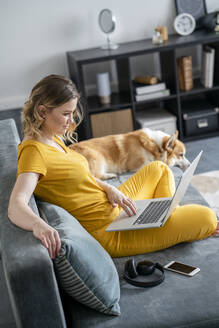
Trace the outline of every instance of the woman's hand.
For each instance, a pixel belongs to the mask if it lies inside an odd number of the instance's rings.
[[[136,215],[137,211],[134,201],[127,197],[121,192],[116,188],[113,186],[109,185],[109,186],[105,191],[107,195],[109,202],[113,205],[111,206],[115,207],[118,205],[122,207],[123,209],[129,216]]]
[[[52,259],[56,258],[55,257],[60,255],[61,245],[61,243],[59,235],[57,231],[42,220],[40,220],[33,224],[33,233],[36,238],[40,239],[42,243],[48,250],[49,254]]]

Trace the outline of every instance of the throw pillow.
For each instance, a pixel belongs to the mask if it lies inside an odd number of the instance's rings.
[[[55,228],[59,233],[62,243],[61,255],[54,259],[54,266],[58,282],[65,291],[67,293],[80,303],[106,314],[116,315],[120,315],[120,308],[118,303],[120,296],[120,287],[118,274],[114,264],[110,256],[104,249],[81,225],[75,218],[62,208],[42,201],[38,201],[39,210],[43,218],[47,220],[48,224]]]

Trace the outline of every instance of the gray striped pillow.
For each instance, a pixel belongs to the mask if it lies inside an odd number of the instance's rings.
[[[120,288],[118,274],[114,264],[110,256],[104,249],[80,224],[76,219],[63,209],[57,206],[44,202],[38,202],[38,206],[42,217],[46,218],[49,224],[58,231],[62,241],[62,248],[61,255],[54,259],[54,266],[58,282],[63,290],[79,302],[89,307],[105,314],[116,315],[120,314],[119,300],[120,296]]]
[[[96,296],[94,291],[91,290],[87,285],[81,278],[70,263],[66,256],[65,249],[65,245],[62,249],[62,255],[54,260],[55,264],[55,270],[59,280],[61,287],[71,296],[76,300],[81,303],[89,307],[104,313],[107,314],[111,314],[118,315],[118,309],[114,309],[110,306],[106,306],[105,301]]]

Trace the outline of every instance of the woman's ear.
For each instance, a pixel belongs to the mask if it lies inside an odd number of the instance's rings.
[[[46,114],[47,110],[45,106],[43,105],[39,105],[38,108],[38,114],[39,114],[41,118],[45,119],[46,118]]]

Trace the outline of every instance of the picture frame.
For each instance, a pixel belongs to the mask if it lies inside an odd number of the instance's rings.
[[[201,17],[207,14],[206,5],[206,4],[205,0],[175,0],[176,10],[176,14],[178,15],[182,13],[186,13],[190,14],[194,17],[196,21]]]

